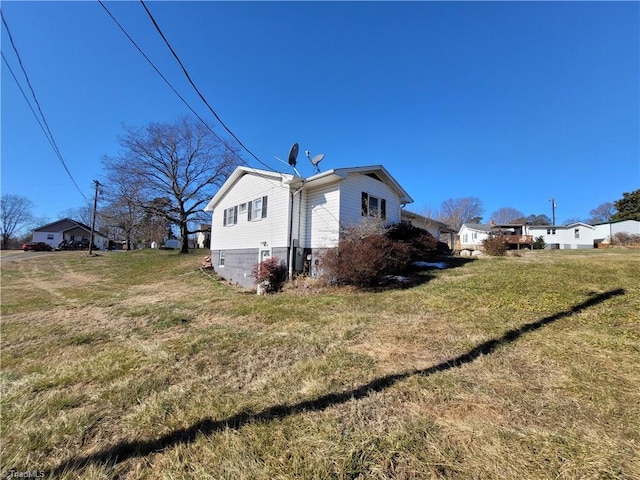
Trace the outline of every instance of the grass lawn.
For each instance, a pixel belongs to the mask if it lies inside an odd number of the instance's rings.
[[[271,296],[257,296],[227,285],[198,270],[205,253],[184,255],[163,251],[108,252],[96,257],[73,251],[1,264],[1,474],[30,471],[57,478],[152,479],[205,478],[232,479],[639,479],[640,467],[640,251],[613,250],[528,252],[518,257],[478,259],[447,270],[426,270],[420,286],[375,292],[302,287]]]

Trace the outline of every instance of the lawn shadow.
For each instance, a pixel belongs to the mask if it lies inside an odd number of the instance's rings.
[[[431,367],[384,376],[350,390],[326,394],[315,399],[307,400],[291,405],[276,405],[259,412],[242,412],[221,420],[205,418],[188,427],[176,430],[155,439],[134,441],[122,441],[112,446],[92,454],[68,459],[53,469],[43,472],[45,477],[58,476],[70,471],[84,468],[92,464],[104,464],[115,465],[132,458],[141,457],[156,453],[180,444],[190,444],[200,435],[207,436],[226,429],[239,429],[251,422],[267,422],[305,412],[322,411],[330,407],[366,397],[373,393],[380,392],[407,378],[414,376],[426,376],[460,367],[472,362],[481,356],[491,354],[499,347],[516,341],[523,335],[534,331],[554,322],[585,310],[614,297],[626,294],[625,290],[620,288],[592,296],[587,300],[568,309],[508,331],[500,337],[486,341],[459,356],[451,358]]]

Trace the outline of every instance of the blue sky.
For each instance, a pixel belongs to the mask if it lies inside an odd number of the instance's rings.
[[[410,210],[437,209],[443,200],[472,196],[482,199],[485,221],[500,207],[513,207],[527,214],[551,214],[551,197],[557,200],[557,220],[588,218],[590,210],[640,187],[640,2],[147,2],[151,12],[210,104],[239,139],[271,168],[293,173],[273,157],[285,158],[293,141],[313,154],[325,153],[322,169],[382,163],[415,200]],[[102,179],[101,157],[118,154],[122,125],[142,126],[152,122],[172,121],[188,111],[96,2],[3,2],[1,8],[47,121],[71,173],[86,197],[93,199],[92,179]],[[53,221],[65,210],[81,206],[86,200],[74,187],[2,61],[1,192],[23,195],[33,201],[36,216]],[[107,7],[188,102],[222,134],[212,115],[194,93],[139,2],[107,2]],[[1,49],[26,92],[27,87],[3,25]],[[301,174],[310,175],[314,171],[301,152],[297,162]],[[248,155],[244,157],[252,167],[262,166]]]

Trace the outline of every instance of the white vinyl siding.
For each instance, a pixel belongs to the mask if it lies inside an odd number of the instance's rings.
[[[593,248],[594,236],[594,227],[584,224],[573,224],[565,226],[536,226],[532,225],[528,226],[528,233],[535,238],[541,236],[549,248],[552,245],[558,245],[560,249],[570,249]]]
[[[338,188],[339,183],[337,182],[307,192],[306,203],[306,237],[305,246],[308,248],[329,248],[337,245],[340,232],[340,221],[339,217],[340,205],[340,192]]]
[[[277,247],[288,246],[289,214],[289,187],[285,185],[278,179],[256,174],[247,173],[238,180],[214,208],[212,221],[211,246],[212,250],[229,250],[236,249],[257,248],[265,241],[269,247]],[[225,210],[235,207],[239,213],[244,203],[246,208],[244,214],[237,214],[237,222],[231,229],[224,226]],[[260,221],[248,221],[249,212],[254,213],[252,202],[260,200]],[[266,218],[262,218],[263,212]]]
[[[489,236],[487,232],[477,230],[469,228],[464,224],[459,233],[460,243],[461,248],[475,248],[480,246],[485,239]]]
[[[378,199],[378,209],[381,209],[380,200],[385,199],[385,222],[389,224],[400,223],[400,218],[401,206],[398,194],[387,184],[363,174],[350,174],[341,183],[340,188],[341,192],[340,213],[340,219],[343,227],[362,221],[362,193],[366,192],[369,198],[374,197]]]

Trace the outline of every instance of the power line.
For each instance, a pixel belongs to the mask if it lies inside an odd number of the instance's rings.
[[[261,164],[268,168],[269,170],[274,171],[274,170],[261,160],[242,143],[234,133],[230,130],[211,106],[192,80],[187,70],[171,45],[165,36],[151,13],[144,2],[144,0],[139,0],[156,29],[176,60],[180,66],[187,79],[198,95],[211,112],[227,132],[237,141],[239,145]]]
[[[161,72],[152,61],[118,21],[101,0],[98,0],[98,2],[127,38],[151,66],[155,71],[169,87],[205,127],[234,155],[244,164],[246,164],[243,158],[238,155],[236,151],[232,148],[221,138],[217,134],[209,125],[181,95]]]
[[[41,117],[42,123],[39,119],[14,73],[11,68],[4,54],[1,55],[3,59],[29,106],[44,133],[65,170],[67,174],[78,191],[87,202],[88,200],[74,179],[64,159],[46,120],[46,119],[26,71],[2,11],[0,9],[0,14],[14,52],[17,58],[22,71]]]
[[[8,69],[16,84],[23,96],[29,108],[34,116],[45,136],[54,151],[57,154],[55,146],[51,139],[48,135],[43,124],[30,102],[28,98],[6,58],[4,52],[0,52],[3,61]]]

